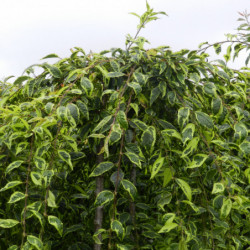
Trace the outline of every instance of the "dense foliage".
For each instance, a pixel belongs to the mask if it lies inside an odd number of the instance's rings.
[[[250,200],[249,196],[250,182],[250,138],[248,134],[250,126],[250,77],[248,69],[236,70],[228,68],[226,63],[232,55],[237,56],[240,50],[249,48],[249,35],[229,37],[227,41],[230,45],[224,61],[208,62],[209,57],[202,48],[198,51],[182,50],[174,53],[166,45],[145,51],[144,46],[146,39],[137,35],[133,38],[127,35],[126,50],[113,49],[99,53],[86,54],[81,48],[74,48],[69,58],[60,59],[53,65],[46,63],[31,66],[12,85],[2,81],[0,96],[0,249],[21,249],[136,249],[247,249],[250,242]],[[157,19],[157,15],[164,12],[155,13],[147,4],[147,11],[141,16],[138,31],[149,21]],[[34,67],[41,67],[44,71],[36,77]],[[213,45],[218,53],[220,43]],[[44,58],[58,57],[53,53]],[[249,31],[249,25],[240,27]]]

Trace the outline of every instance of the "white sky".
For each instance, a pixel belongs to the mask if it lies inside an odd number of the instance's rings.
[[[55,53],[62,57],[70,56],[70,48],[77,46],[81,47],[87,52],[91,51],[96,52],[114,47],[125,48],[125,36],[129,33],[134,36],[138,22],[136,17],[127,13],[134,12],[141,14],[146,10],[145,0],[0,0],[0,79],[11,75],[20,76],[25,68],[33,64],[43,62],[39,59],[51,53]],[[226,33],[235,33],[238,26],[238,11],[249,10],[250,0],[148,0],[151,7],[156,11],[165,11],[169,16],[160,16],[159,20],[149,23],[140,35],[146,37],[151,43],[150,47],[165,45],[171,46],[174,51],[185,48],[196,49],[199,43],[207,41],[216,42],[224,40]],[[237,67],[244,66],[244,56],[232,66]],[[212,49],[207,52],[213,54]]]

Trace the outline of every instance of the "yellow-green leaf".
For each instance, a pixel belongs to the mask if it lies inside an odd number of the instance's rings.
[[[103,162],[99,164],[98,165],[93,171],[90,175],[89,177],[94,177],[99,176],[108,171],[114,167],[114,164],[111,162]]]
[[[49,217],[48,215],[48,220],[49,224],[50,224],[55,227],[58,232],[60,235],[61,236],[62,236],[63,230],[63,224],[59,218],[55,216],[50,215]]]
[[[176,178],[175,180],[182,190],[190,202],[192,199],[192,193],[191,189],[189,185],[186,181],[182,180],[183,179]]]
[[[8,202],[9,203],[14,203],[25,198],[25,194],[20,192],[14,192],[11,196]]]
[[[42,241],[38,238],[32,235],[28,235],[27,237],[27,241],[34,247],[38,250],[43,250],[43,245]]]

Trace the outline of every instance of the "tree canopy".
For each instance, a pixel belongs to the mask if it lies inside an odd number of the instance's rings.
[[[148,41],[138,34],[148,21],[156,20],[162,12],[154,12],[147,2],[147,10],[142,16],[137,15],[140,21],[136,36],[126,36],[126,49],[115,48],[97,53],[86,54],[82,48],[74,47],[69,58],[60,58],[55,54],[50,54],[42,59],[59,58],[55,64],[44,63],[31,66],[10,85],[7,79],[1,83],[0,100],[0,249],[21,249],[142,249],[247,249],[250,242],[250,200],[249,196],[250,182],[250,138],[248,134],[250,126],[250,75],[247,67],[238,70],[229,68],[226,63],[241,51],[249,49],[249,25],[247,13],[240,13],[242,17],[238,35],[227,35],[227,40],[213,44],[203,43],[199,49],[192,51],[185,49],[175,52],[166,45],[146,50],[143,45]],[[225,60],[210,61],[207,49],[212,46],[219,53],[223,44],[228,44]],[[42,67],[43,73],[35,75],[34,67]],[[249,56],[245,59],[248,65]]]

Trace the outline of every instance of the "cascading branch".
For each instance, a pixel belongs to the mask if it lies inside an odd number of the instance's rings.
[[[249,190],[250,186],[250,138],[248,134],[250,126],[249,100],[250,86],[248,68],[237,70],[230,69],[220,60],[219,64],[209,63],[207,54],[186,50],[175,52],[164,46],[148,50],[143,49],[145,39],[136,35],[135,39],[127,36],[127,50],[113,49],[96,54],[87,54],[80,48],[75,48],[69,58],[60,59],[53,65],[46,63],[29,67],[13,84],[1,83],[0,102],[0,249],[22,249],[122,249],[246,249],[250,242]],[[147,4],[147,10],[140,18],[139,31],[148,21],[157,19],[156,14]],[[43,67],[43,73],[33,76],[33,67]],[[58,56],[50,53],[45,59]]]

